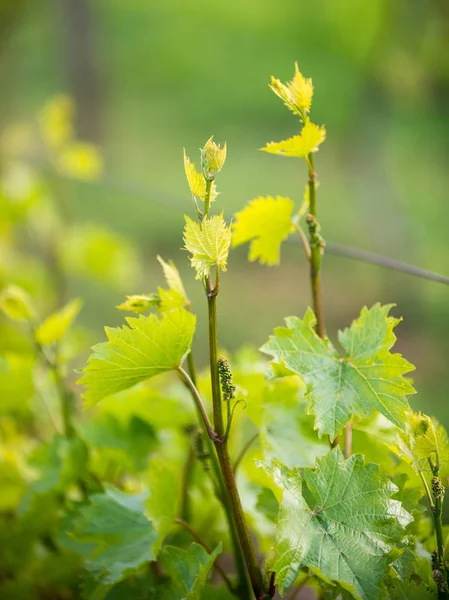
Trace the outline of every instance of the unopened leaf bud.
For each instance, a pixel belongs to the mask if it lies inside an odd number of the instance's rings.
[[[214,180],[216,176],[223,166],[226,159],[227,148],[226,143],[221,147],[213,141],[213,135],[206,143],[204,147],[201,151],[201,161],[204,178],[209,181]]]

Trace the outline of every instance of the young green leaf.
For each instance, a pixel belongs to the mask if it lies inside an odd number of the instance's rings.
[[[268,196],[255,198],[241,211],[235,215],[236,220],[233,225],[232,243],[235,247],[251,240],[249,258],[250,262],[257,260],[261,263],[271,265],[279,264],[281,243],[287,238],[292,231],[293,227],[292,223],[293,203],[291,199],[279,196],[274,197]]]
[[[196,279],[204,279],[208,277],[211,267],[216,265],[224,271],[226,271],[227,261],[231,239],[231,230],[226,224],[222,215],[217,215],[210,218],[206,216],[200,224],[185,216],[186,224],[184,232],[184,237],[185,247],[192,255],[190,259],[192,266],[197,272]]]
[[[178,270],[171,259],[167,264],[158,254],[157,259],[161,266],[169,289],[175,292],[184,299],[184,303],[187,305],[190,303],[188,298],[183,284]]]
[[[283,156],[305,158],[312,152],[316,152],[319,146],[326,138],[326,130],[324,126],[319,126],[307,120],[306,121],[300,134],[286,140],[279,142],[271,142],[261,149],[266,152]]]
[[[406,582],[394,579],[388,589],[389,593],[389,600],[437,600],[437,594],[435,590],[431,590],[423,584],[418,585],[412,581]]]
[[[31,321],[33,318],[35,313],[31,298],[27,292],[21,288],[15,285],[10,285],[0,293],[0,309],[9,319],[16,321]]]
[[[151,313],[148,317],[126,318],[128,325],[121,328],[104,328],[110,341],[93,346],[93,352],[79,382],[85,386],[84,398],[90,406],[109,395],[126,389],[153,376],[175,369],[180,365],[190,349],[195,329],[196,320],[194,315],[184,310],[175,310],[163,314],[160,318]]]
[[[269,469],[284,493],[279,516],[275,560],[268,568],[276,572],[276,581],[282,594],[292,585],[303,566],[319,570],[325,578],[336,582],[359,600],[379,600],[382,596],[381,583],[395,557],[394,545],[402,540],[405,526],[411,521],[411,516],[404,510],[399,502],[391,499],[397,489],[380,471],[378,465],[372,464],[365,465],[362,455],[353,455],[346,462],[338,446],[325,457],[317,462],[317,468],[304,470],[304,482],[298,471],[278,464]]]
[[[172,546],[165,546],[161,553],[160,558],[162,564],[171,577],[176,591],[174,595],[174,599],[179,600],[200,600],[204,586],[214,563],[221,550],[221,544],[209,555],[199,544],[192,543],[188,551]]]
[[[305,78],[299,70],[297,62],[295,65],[295,73],[293,79],[285,85],[278,79],[272,77],[269,86],[278,97],[282,99],[287,107],[302,118],[310,111],[313,94],[313,86],[311,78]]]
[[[184,148],[184,167],[190,190],[194,198],[199,198],[204,201],[206,196],[206,181],[202,172],[197,172],[196,169],[195,164],[188,158]],[[218,195],[216,191],[215,183],[211,183],[210,200],[212,203]]]
[[[294,373],[302,377],[307,385],[307,393],[315,419],[315,426],[321,434],[329,434],[332,440],[341,432],[346,423],[356,417],[360,419],[367,417],[377,410],[400,428],[404,427],[405,418],[409,410],[406,394],[414,393],[413,386],[402,376],[415,368],[399,354],[391,354],[390,350],[396,341],[393,331],[399,320],[388,316],[391,305],[382,306],[377,304],[370,309],[362,309],[360,316],[351,326],[339,334],[339,340],[346,353],[341,358],[329,341],[320,339],[314,330],[316,319],[312,311],[308,310],[303,320],[296,317],[286,318],[287,328],[278,328],[261,350],[275,358],[271,366],[276,374]]]
[[[133,312],[138,314],[147,310],[153,307],[158,307],[161,301],[158,294],[141,294],[137,295],[130,295],[126,296],[126,300],[122,303],[116,307],[120,310]]]
[[[98,587],[111,585],[119,581],[126,576],[138,571],[139,567],[144,563],[156,559],[151,548],[156,538],[156,533],[144,513],[143,506],[144,496],[127,494],[109,485],[104,494],[96,494],[91,496],[89,505],[81,508],[74,517],[70,537],[74,543],[74,547],[85,559],[85,565],[87,569],[93,576]]]
[[[78,315],[82,307],[82,300],[78,298],[71,301],[59,311],[52,314],[36,329],[36,339],[40,344],[47,345],[60,341],[72,324]]]

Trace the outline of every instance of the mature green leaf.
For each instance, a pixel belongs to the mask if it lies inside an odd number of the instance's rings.
[[[184,231],[184,237],[185,247],[192,255],[190,259],[192,266],[197,272],[196,279],[203,279],[208,277],[211,267],[216,265],[224,271],[226,271],[227,261],[231,239],[231,230],[226,224],[222,215],[216,215],[212,217],[205,217],[200,224],[186,216],[186,225]]]
[[[147,468],[149,455],[157,445],[157,438],[154,427],[145,420],[136,415],[131,416],[129,420],[120,420],[112,414],[105,412],[88,421],[83,428],[83,436],[90,445],[102,450],[102,456],[105,449],[111,449],[122,463],[124,470],[139,471]]]
[[[395,557],[394,546],[404,537],[404,528],[412,519],[397,500],[391,500],[397,489],[380,471],[376,464],[365,465],[361,455],[353,455],[346,462],[338,447],[322,459],[317,461],[317,468],[304,470],[304,482],[297,470],[291,470],[280,464],[270,468],[277,484],[283,489],[283,497],[278,522],[278,533],[276,545],[276,556],[270,568],[276,572],[276,581],[282,593],[293,584],[302,567],[317,568],[328,579],[337,582],[357,598],[364,600],[378,600],[381,596],[381,583]]]
[[[179,366],[190,349],[195,328],[196,318],[184,309],[165,313],[159,318],[152,314],[147,317],[126,318],[129,327],[115,328],[104,328],[110,341],[94,345],[92,354],[79,382],[87,388],[84,397],[88,404],[93,404],[107,396],[126,389],[153,376],[175,369]]]
[[[165,546],[160,555],[160,559],[164,567],[172,578],[173,583],[176,590],[174,597],[177,600],[200,600],[206,582],[214,562],[221,551],[221,544],[209,555],[200,545],[192,543],[188,551],[179,548],[170,546]]]
[[[259,260],[260,263],[271,265],[278,264],[280,260],[280,245],[289,235],[292,231],[292,224],[293,202],[288,198],[279,196],[274,197],[269,196],[255,198],[241,211],[235,215],[236,220],[233,225],[232,245],[237,246],[251,240],[249,261]]]
[[[391,584],[388,588],[389,596],[390,600],[437,600],[437,594],[434,590],[430,590],[423,584],[417,585],[412,581],[406,582],[398,580],[393,580]]]
[[[313,429],[313,418],[306,413],[307,406],[298,389],[297,378],[288,378],[274,382],[266,382],[265,388],[262,395],[262,412],[260,432],[260,442],[266,460],[278,460],[288,467],[311,467],[315,465],[315,460],[328,452],[329,448],[328,440],[319,440]]]
[[[278,328],[261,350],[275,358],[271,366],[276,374],[294,373],[301,376],[307,385],[307,393],[315,419],[315,426],[321,434],[329,434],[332,440],[341,432],[346,423],[355,417],[360,419],[368,417],[376,409],[398,427],[403,428],[405,417],[409,409],[406,394],[414,393],[413,386],[402,376],[415,368],[399,354],[391,354],[390,350],[396,339],[393,330],[399,320],[388,316],[391,305],[383,306],[376,304],[371,309],[363,308],[360,317],[338,335],[345,354],[341,357],[328,340],[321,340],[314,331],[316,319],[312,311],[308,310],[303,320],[292,316],[286,319],[287,328]]]
[[[104,494],[96,494],[90,497],[90,504],[79,509],[73,520],[70,535],[75,550],[84,557],[86,568],[94,578],[95,584],[92,589],[100,588],[114,584],[130,574],[137,572],[142,564],[155,559],[152,548],[157,535],[144,513],[143,502],[146,496],[126,494],[108,485]]]
[[[46,345],[60,341],[72,324],[78,315],[82,307],[82,300],[78,298],[71,301],[59,311],[52,314],[36,329],[36,338],[39,343]]]

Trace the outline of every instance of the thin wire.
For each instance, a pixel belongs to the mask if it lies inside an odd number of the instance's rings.
[[[436,273],[375,253],[362,250],[326,240],[326,252],[332,255],[378,266],[401,272],[417,277],[449,286],[449,277]],[[178,195],[151,186],[107,176],[99,180],[87,183],[91,185],[101,187],[106,190],[146,201],[150,198],[156,204],[167,211],[173,211],[173,204],[187,207],[187,202]],[[50,169],[42,159],[34,156],[21,157],[27,163],[48,171]],[[299,243],[295,240],[289,238],[287,243]],[[61,177],[69,178],[61,174]]]
[[[394,270],[406,273],[410,275],[422,278],[449,286],[449,277],[444,276],[388,257],[331,242],[326,242],[326,252],[333,255],[355,260],[361,262],[373,264]]]

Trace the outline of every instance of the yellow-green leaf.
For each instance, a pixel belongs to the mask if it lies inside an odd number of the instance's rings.
[[[197,272],[196,279],[203,279],[208,277],[211,267],[216,265],[224,271],[226,271],[227,261],[231,239],[231,230],[226,224],[222,215],[217,215],[210,218],[206,216],[200,224],[186,216],[186,225],[184,231],[184,237],[185,247],[192,255],[190,258],[192,266]]]
[[[90,406],[107,396],[126,389],[154,376],[178,368],[191,347],[196,321],[195,316],[184,310],[175,310],[163,314],[159,319],[154,313],[146,317],[140,314],[139,318],[127,317],[127,324],[120,328],[105,328],[109,341],[95,346],[79,382],[86,387],[84,395],[86,401]]]
[[[280,260],[280,246],[292,231],[292,221],[293,203],[291,199],[279,196],[274,197],[269,196],[255,198],[241,211],[235,215],[236,220],[233,225],[232,245],[237,246],[251,240],[249,256],[250,261],[259,260],[260,263],[271,265],[278,264]]]
[[[310,110],[314,90],[311,78],[305,78],[299,70],[297,62],[295,65],[295,73],[293,79],[285,85],[278,79],[272,77],[269,86],[277,96],[281,98],[289,109],[303,118]]]
[[[163,270],[164,276],[166,280],[168,287],[184,298],[185,304],[190,304],[178,270],[171,259],[167,264],[158,254],[157,258]]]
[[[319,145],[326,139],[326,130],[324,126],[319,126],[307,120],[300,134],[286,140],[279,142],[272,142],[267,144],[262,150],[266,152],[288,157],[298,157],[303,158],[307,156],[312,152],[316,152]]]
[[[184,148],[184,167],[189,186],[193,197],[198,198],[204,201],[206,194],[206,181],[202,173],[197,172],[195,165],[187,156]],[[210,201],[212,202],[216,199],[217,195],[215,184],[212,182],[210,194]]]
[[[74,102],[67,96],[59,94],[46,103],[39,116],[39,122],[42,135],[46,143],[52,148],[58,148],[71,139],[73,135],[73,121],[75,110]]]
[[[62,149],[56,160],[56,164],[59,171],[65,175],[71,178],[89,181],[98,179],[101,175],[103,170],[103,164],[101,155],[98,149],[91,144],[76,141],[71,143]]]
[[[15,285],[10,285],[0,293],[0,308],[7,317],[15,321],[29,321],[33,319],[35,313],[31,298],[27,292],[21,288]]]
[[[124,311],[128,311],[136,313],[140,313],[149,309],[150,308],[159,306],[161,300],[158,294],[142,294],[138,295],[134,295],[126,296],[126,300],[115,308]]]
[[[70,327],[82,308],[82,300],[78,298],[70,302],[59,311],[52,314],[36,329],[36,338],[39,343],[46,345],[59,342],[66,332]]]

